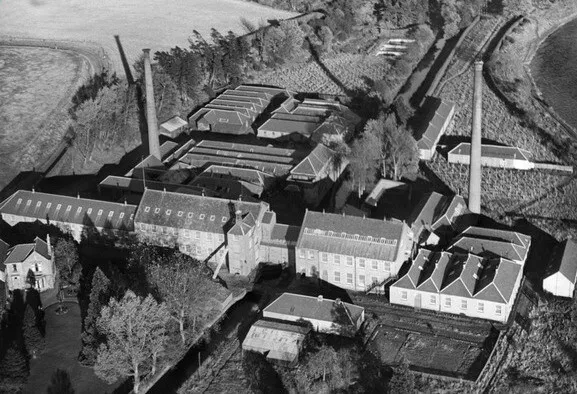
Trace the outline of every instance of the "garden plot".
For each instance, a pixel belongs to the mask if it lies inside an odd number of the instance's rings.
[[[130,65],[137,59],[143,48],[151,48],[153,53],[159,50],[167,50],[176,45],[183,47],[188,45],[188,39],[195,29],[208,38],[212,27],[224,33],[231,30],[237,33],[245,33],[239,19],[244,18],[257,25],[270,19],[285,19],[298,15],[294,13],[273,9],[247,1],[231,0],[173,0],[165,2],[154,0],[101,0],[97,1],[67,0],[2,0],[0,4],[0,36],[9,36],[63,40],[92,41],[102,46],[115,65],[116,71],[122,75],[123,71],[117,45],[114,36],[119,36]]]

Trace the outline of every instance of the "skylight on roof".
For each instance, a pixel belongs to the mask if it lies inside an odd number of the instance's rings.
[[[214,221],[215,219],[215,215],[211,215],[210,217],[210,221]]]
[[[166,210],[166,215],[170,215],[171,214],[171,210],[169,209]]]
[[[205,218],[205,214],[200,214],[199,218],[202,220]]]
[[[68,205],[66,211],[66,213],[70,212],[70,211],[72,207],[71,205]]]
[[[88,208],[87,213],[89,216],[92,212],[92,208]]]
[[[188,218],[192,218],[193,217],[193,213],[191,212],[190,211],[187,215]]]
[[[36,205],[36,208],[40,207],[40,206],[42,202],[40,201],[38,201]]]
[[[178,212],[177,216],[180,217],[184,216],[183,215],[183,211],[178,211]]]
[[[146,206],[148,207],[145,207],[145,213],[148,213],[150,211],[150,207]]]
[[[158,214],[160,212],[160,208],[155,208],[154,213]]]
[[[21,204],[22,202],[22,198],[19,198],[17,201],[17,205]]]
[[[121,212],[119,216],[119,217],[121,220],[124,216],[124,212]]]
[[[222,218],[222,222],[225,223],[227,220],[226,216],[223,216]]]
[[[114,212],[115,211],[110,211],[108,215],[108,218],[111,218],[113,216]]]
[[[101,208],[98,212],[98,216],[102,215],[103,211]]]

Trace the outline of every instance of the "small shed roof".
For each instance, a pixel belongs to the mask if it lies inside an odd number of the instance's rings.
[[[263,353],[268,353],[267,358],[290,362],[296,361],[300,350],[305,339],[311,328],[292,324],[267,320],[258,320],[250,329],[242,344],[243,350],[248,350]]]
[[[170,132],[173,132],[179,129],[188,125],[188,123],[183,119],[176,115],[161,124],[161,127]]]
[[[555,248],[551,261],[552,261],[551,267],[548,272],[549,276],[558,273],[560,273],[568,279],[571,283],[575,284],[577,281],[577,243],[571,239],[567,239]]]

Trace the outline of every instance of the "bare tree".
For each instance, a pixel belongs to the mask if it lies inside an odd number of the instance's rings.
[[[418,151],[416,141],[409,130],[403,126],[397,124],[393,115],[384,120],[383,137],[383,155],[382,168],[383,174],[390,176],[396,181],[407,175],[416,173],[418,169]]]
[[[166,326],[169,318],[169,314],[164,304],[158,304],[150,294],[144,300],[129,290],[121,300],[111,300],[110,304],[103,308],[98,323],[99,330],[105,334],[107,342],[100,346],[94,372],[102,379],[110,383],[116,382],[120,377],[133,377],[133,392],[139,393],[142,379],[155,373],[159,357],[164,349],[166,338]]]

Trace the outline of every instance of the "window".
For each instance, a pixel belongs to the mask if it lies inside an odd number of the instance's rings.
[[[313,259],[314,257],[314,252],[312,250],[308,250],[308,259]]]
[[[108,215],[108,218],[111,218],[113,216],[114,212],[115,211],[110,211]]]
[[[13,264],[13,272],[17,272],[17,265],[15,264]]]
[[[359,275],[358,282],[359,286],[364,286],[365,284],[365,276],[363,275]]]
[[[123,219],[124,215],[124,212],[121,212],[119,216],[120,219]]]
[[[218,238],[219,240],[219,242],[224,242],[224,236],[223,234],[219,234]]]
[[[183,215],[183,211],[178,211],[177,215],[178,217],[182,217]]]
[[[324,262],[328,262],[328,254],[326,253],[321,253],[321,261]]]
[[[77,215],[81,213],[82,207],[78,207],[76,214]]]
[[[347,284],[352,285],[353,283],[353,274],[351,273],[347,273]]]
[[[71,205],[68,205],[66,211],[66,213],[70,212],[72,207]]]
[[[340,255],[334,255],[333,261],[335,263],[333,264],[340,265]]]
[[[92,212],[92,208],[88,208],[87,213],[89,216]]]
[[[193,213],[191,212],[190,211],[187,215],[187,216],[189,219],[193,217]]]
[[[40,206],[42,202],[40,201],[38,201],[36,205],[36,208],[40,207]]]
[[[20,197],[17,202],[17,206],[18,205],[22,203],[22,199]]]
[[[150,211],[150,207],[146,206],[148,207],[145,207],[145,211],[144,209],[145,213],[148,213]]]
[[[352,266],[353,264],[353,257],[351,256],[346,256],[346,263],[348,266]]]
[[[152,233],[155,233],[156,231],[157,230],[155,225],[152,225],[151,230]]]
[[[140,226],[139,226],[142,231],[146,231],[146,224],[142,223],[141,222]]]
[[[224,223],[228,220],[227,219],[224,215],[222,218],[222,223]]]
[[[430,303],[431,305],[435,305],[436,303],[436,297],[435,295],[431,295],[430,298]]]
[[[169,209],[167,210],[166,211],[166,215],[170,215],[171,214],[171,210]]]
[[[200,214],[199,218],[201,219],[199,220],[203,220],[205,218],[205,214]]]
[[[359,240],[359,234],[354,234],[354,238],[355,240]]]
[[[484,304],[485,303],[479,302],[477,304],[477,309],[478,313],[484,313]]]
[[[461,309],[466,310],[467,308],[467,300],[462,300],[461,303]]]
[[[219,118],[219,122],[224,123],[228,123],[229,121],[229,119],[223,118]]]
[[[101,208],[98,212],[98,216],[102,215],[103,211]]]
[[[377,260],[373,260],[372,263],[372,269],[374,270],[378,270],[378,262]]]
[[[328,231],[328,236],[332,237],[334,234],[334,232],[332,231]]]
[[[215,215],[211,215],[210,217],[210,221],[214,221],[215,219]]]
[[[185,238],[189,238],[191,237],[191,233],[190,230],[186,229],[184,231],[184,236]]]
[[[406,301],[408,297],[407,296],[407,291],[402,291],[401,294],[401,299]]]
[[[384,265],[384,271],[386,272],[390,272],[390,262],[385,262]]]
[[[365,268],[365,259],[363,258],[359,258],[359,268]]]
[[[160,212],[160,208],[155,208],[154,213],[157,214]]]
[[[341,236],[340,234],[341,238],[345,238],[346,236],[346,232],[341,232]]]
[[[336,282],[340,282],[340,272],[336,271],[334,273],[334,281]]]
[[[41,268],[40,269],[40,265],[41,264],[37,263],[35,265],[35,271],[38,272],[39,272]]]
[[[61,204],[58,204],[56,209],[59,210],[61,209]],[[30,201],[29,199],[28,204]]]
[[[52,204],[50,201],[49,203],[47,203],[46,209],[50,209]]]
[[[305,258],[305,251],[303,249],[299,249],[299,257],[303,259]]]
[[[445,299],[445,307],[447,308],[451,308],[451,299],[452,298],[448,297],[446,298]]]
[[[374,275],[371,279],[373,284],[379,283],[378,282],[378,281],[377,277],[374,277]]]
[[[367,236],[367,240],[368,242],[372,242],[373,241],[373,237],[371,236]]]
[[[27,209],[31,204],[31,200],[27,200],[26,207]],[[61,206],[59,203],[59,208]]]
[[[323,270],[322,275],[322,279],[326,281],[328,278],[328,272],[327,270]]]
[[[380,243],[384,244],[385,242],[385,238],[380,238],[379,243]]]
[[[200,238],[200,232],[196,231],[194,233],[194,238],[197,240],[201,239]]]
[[[496,305],[495,308],[496,315],[501,315],[502,313],[502,309],[501,305]]]

